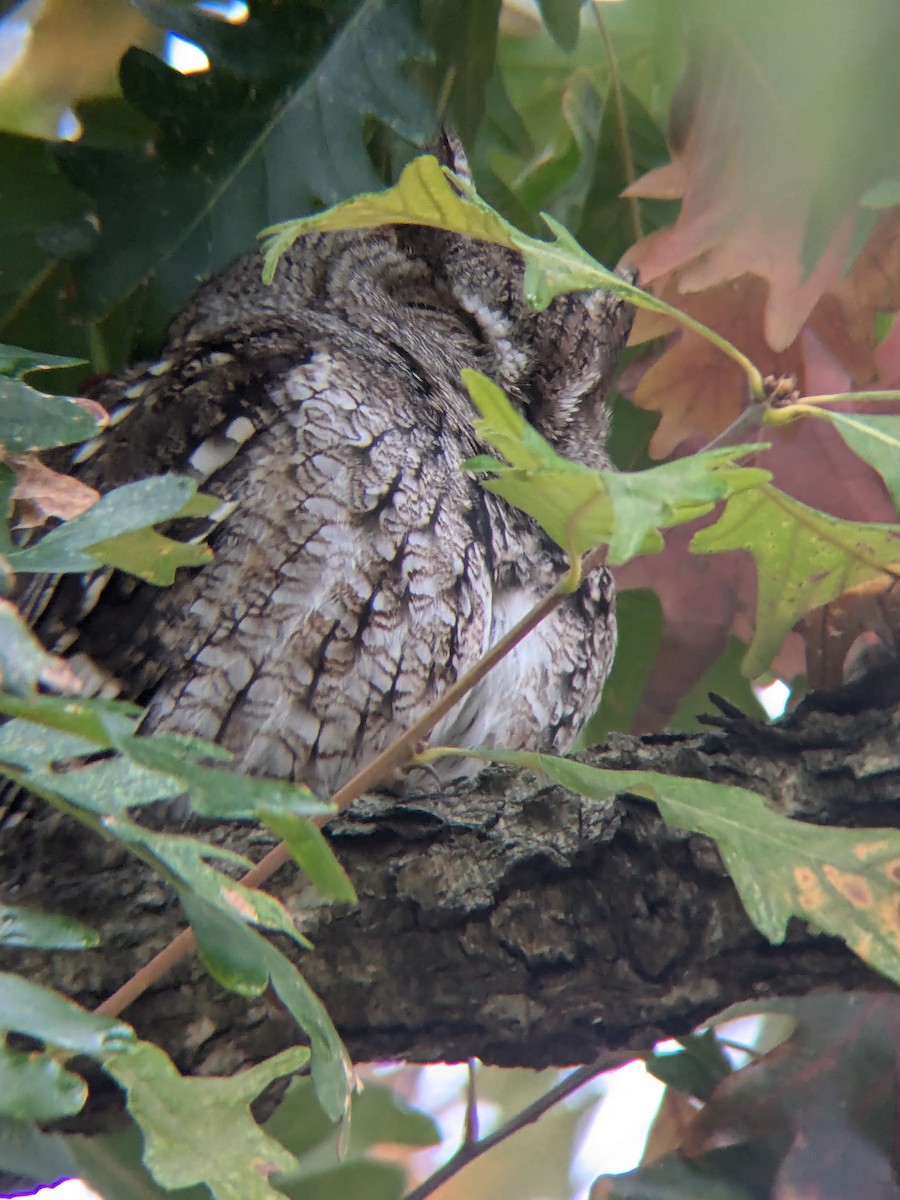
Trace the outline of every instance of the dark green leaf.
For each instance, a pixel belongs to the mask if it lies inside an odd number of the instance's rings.
[[[32,372],[43,370],[51,370],[80,365],[86,360],[30,351],[20,347],[0,343],[0,374],[18,379]]]
[[[182,796],[184,789],[181,783],[162,773],[148,770],[117,756],[110,756],[88,763],[76,760],[67,764],[61,755],[52,753],[59,745],[59,740],[50,736],[42,743],[49,753],[45,754],[45,766],[32,765],[27,778],[27,785],[46,796],[59,796],[81,809],[105,818],[116,818],[125,815],[130,807],[137,807]],[[106,824],[112,835],[127,838],[128,827],[113,820]]]
[[[192,808],[200,815],[234,820],[254,818],[263,813],[302,816],[328,815],[335,810],[330,801],[317,797],[305,787],[284,781],[258,777],[245,776],[200,765],[171,748],[171,742],[158,742],[156,738],[132,737],[119,741],[119,748],[137,763],[179,780],[190,793]]]
[[[152,856],[156,863],[182,883],[181,895],[186,896],[185,887],[194,895],[232,920],[262,926],[285,934],[302,947],[309,948],[311,944],[299,931],[287,910],[276,898],[263,891],[248,887],[208,866],[206,859],[218,859],[249,870],[252,864],[241,856],[225,848],[203,843],[192,836],[155,832],[131,822],[123,823],[120,818],[113,831],[130,847],[139,848]]]
[[[28,336],[22,336],[22,307],[28,304],[33,294],[43,288],[59,290],[68,270],[54,265],[54,255],[42,244],[48,232],[68,228],[82,222],[87,205],[85,199],[66,181],[54,160],[52,145],[38,139],[0,131],[0,177],[4,181],[0,193],[0,253],[4,266],[0,281],[0,327],[9,339],[38,345],[47,344],[47,331],[34,322],[28,330]]]
[[[35,696],[24,699],[0,692],[0,712],[20,720],[0,726],[0,747],[8,756],[3,760],[33,767],[44,766],[55,758],[61,759],[112,747],[116,738],[127,735],[134,730],[141,709],[129,703],[94,699],[86,700],[46,696]],[[56,730],[66,737],[56,741],[46,730]]]
[[[28,572],[90,572],[98,566],[98,559],[85,551],[103,541],[131,531],[141,529],[176,516],[196,493],[196,483],[189,478],[175,475],[166,475],[124,485],[102,496],[100,500],[83,514],[65,523],[45,536],[35,545],[12,553],[9,557],[14,570]]]
[[[501,9],[501,0],[433,0],[426,7],[426,35],[433,46],[436,58],[436,76],[443,88],[449,85],[449,93],[440,97],[446,102],[449,115],[467,146],[473,142],[483,115],[486,89],[494,71],[498,20]]]
[[[571,52],[577,44],[580,25],[581,0],[538,0],[538,6],[544,23],[556,42],[567,52]]]
[[[312,1079],[303,1077],[293,1079],[273,1115],[265,1123],[266,1131],[279,1140],[305,1166],[304,1160],[318,1147],[325,1146],[330,1149],[335,1143],[336,1136],[341,1127],[340,1118],[336,1120],[327,1115],[316,1097]],[[350,1101],[352,1111],[362,1093],[355,1093]]]
[[[160,128],[150,153],[145,143],[118,150],[84,142],[57,148],[69,178],[94,199],[103,235],[94,254],[78,268],[78,295],[88,317],[97,319],[144,290],[140,336],[155,338],[201,280],[252,246],[260,227],[379,184],[366,151],[367,124],[373,116],[404,137],[418,142],[428,134],[431,118],[426,105],[405,77],[407,65],[424,50],[406,5],[392,0],[365,0],[326,46],[323,38],[335,32],[328,14],[296,13],[294,6],[267,6],[229,34],[228,61],[234,65],[242,43],[248,44],[256,78],[246,78],[220,62],[200,76],[183,76],[141,50],[129,50],[120,68],[124,98]],[[313,30],[311,49],[321,57],[314,67],[303,39]],[[260,37],[269,41],[272,53],[257,55]],[[140,221],[141,237],[134,237],[135,219]]]
[[[591,72],[583,68],[573,72],[566,82],[560,98],[560,104],[566,127],[551,145],[542,149],[516,178],[516,196],[526,210],[532,213],[545,209],[569,227],[577,227],[582,215],[597,152],[597,139],[602,100]]]
[[[263,809],[259,813],[259,819],[289,846],[292,856],[325,900],[354,904],[357,898],[354,888],[341,865],[335,857],[327,841],[319,828],[311,822],[290,814],[270,813]]]
[[[241,925],[234,914],[224,913],[220,908],[201,899],[199,893],[185,889],[179,889],[180,900],[197,939],[202,960],[211,975],[230,991],[243,996],[253,996],[261,994],[269,983],[269,971],[261,941],[243,938],[234,928]]]
[[[48,913],[28,908],[0,905],[0,945],[38,948],[43,949],[83,949],[99,945],[99,937],[94,930],[71,917]]]
[[[52,448],[83,441],[93,436],[104,423],[98,418],[99,406],[91,402],[80,402],[66,397],[52,396],[38,391],[19,379],[0,377],[0,444],[13,453]]]
[[[306,1173],[295,1183],[279,1181],[279,1190],[293,1200],[401,1200],[406,1192],[406,1172],[401,1165],[374,1161],[362,1161],[345,1164],[321,1171]]]
[[[367,1154],[374,1146],[395,1145],[423,1148],[440,1142],[439,1130],[431,1117],[403,1102],[390,1087],[368,1081],[364,1089],[352,1096],[348,1136],[344,1139],[343,1156],[345,1161],[354,1161]],[[315,1099],[313,1083],[307,1078],[298,1078],[292,1082],[281,1104],[266,1124],[267,1131],[277,1138],[302,1162],[314,1148],[334,1138],[337,1131],[337,1123],[329,1120]]]
[[[327,1114],[336,1120],[346,1112],[349,1102],[352,1073],[346,1051],[323,1005],[294,965],[271,944],[266,943],[266,953],[272,986],[281,1000],[310,1038],[313,1052],[312,1076],[318,1098]],[[254,937],[260,936],[245,928],[245,932]]]
[[[115,1019],[90,1013],[50,989],[10,973],[0,973],[0,1029],[25,1034],[56,1047],[95,1056],[119,1051],[134,1039],[134,1032],[130,1027]]]
[[[318,1099],[327,1115],[334,1121],[344,1118],[350,1099],[351,1071],[346,1052],[324,1007],[297,969],[278,949],[249,927],[235,922],[193,895],[184,897],[186,908],[192,917],[201,955],[210,972],[225,986],[248,993],[258,989],[264,970],[280,999],[310,1039],[312,1050],[312,1076]]]
[[[713,1030],[708,1030],[698,1035],[688,1035],[680,1040],[681,1049],[674,1052],[655,1052],[645,1062],[646,1069],[662,1082],[689,1096],[705,1101],[709,1099],[717,1085],[731,1073],[730,1063],[723,1051]]]
[[[350,1133],[347,1155],[352,1158],[380,1145],[395,1145],[422,1148],[439,1144],[442,1137],[434,1118],[404,1102],[391,1088],[370,1082],[363,1091],[355,1094],[352,1104]]]
[[[592,172],[577,225],[571,226],[579,239],[600,261],[618,261],[643,234],[651,232],[675,217],[675,202],[629,199],[622,196],[622,192],[644,174],[668,161],[669,153],[665,131],[630,90],[624,85],[619,92],[611,87],[606,93],[595,156],[592,162]]]
[[[52,1183],[63,1178],[71,1178],[78,1175],[78,1165],[69,1150],[66,1139],[59,1135],[49,1135],[39,1132],[32,1123],[26,1123],[0,1118],[0,1168],[16,1175],[32,1179],[37,1183]]]
[[[42,1122],[73,1115],[81,1110],[87,1096],[87,1086],[79,1076],[67,1071],[49,1054],[15,1051],[0,1042],[0,1116],[18,1121],[30,1120]]]
[[[616,613],[618,632],[617,652],[610,675],[605,683],[600,707],[590,719],[579,737],[575,749],[582,749],[599,743],[612,731],[627,731],[636,712],[657,653],[663,628],[663,614],[658,598],[649,590],[621,592],[617,598]]]
[[[709,727],[699,718],[716,709],[710,698],[711,693],[722,697],[737,707],[751,720],[767,723],[769,719],[765,710],[754,692],[751,682],[741,670],[741,664],[746,654],[746,644],[733,636],[728,638],[724,653],[705,673],[680,702],[668,725],[669,729],[681,731],[699,731]]]

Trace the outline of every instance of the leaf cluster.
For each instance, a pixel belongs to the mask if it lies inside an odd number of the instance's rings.
[[[46,652],[27,627],[11,601],[1,602],[0,711],[10,718],[0,725],[0,773],[13,787],[25,789],[146,863],[178,893],[208,969],[224,986],[245,996],[258,996],[270,985],[310,1042],[312,1075],[319,1103],[332,1121],[342,1119],[349,1106],[351,1074],[345,1050],[324,1008],[291,960],[255,929],[281,933],[303,949],[311,948],[282,904],[267,892],[243,885],[233,873],[253,866],[245,857],[193,835],[167,833],[134,819],[132,811],[165,804],[186,804],[200,817],[231,821],[256,821],[280,837],[325,901],[353,901],[354,890],[311,818],[332,813],[333,805],[290,783],[237,776],[225,764],[230,755],[214,744],[163,735],[138,736],[140,711],[128,704],[77,698],[82,686],[65,661]],[[8,1039],[0,1047],[0,1075],[7,1085],[0,1101],[0,1142],[11,1165],[46,1161],[43,1136],[26,1128],[80,1112],[88,1091],[82,1079],[65,1066],[72,1054],[89,1054],[122,1086],[145,1141],[145,1162],[162,1186],[181,1187],[203,1180],[221,1195],[276,1195],[264,1180],[271,1172],[297,1169],[295,1157],[259,1130],[247,1106],[274,1079],[308,1065],[310,1050],[297,1047],[233,1079],[185,1080],[161,1049],[136,1040],[128,1026],[83,1012],[54,993],[11,974],[0,980],[0,1031],[39,1039],[42,1050],[20,1050]],[[20,376],[69,365],[69,360],[3,347],[0,399],[0,478],[7,518],[2,525],[3,563],[9,585],[17,574],[45,577],[123,569],[160,586],[171,583],[178,566],[200,566],[210,558],[208,548],[175,540],[154,530],[155,523],[209,513],[217,502],[197,494],[193,480],[170,475],[120,487],[102,496],[45,467],[36,490],[32,453],[92,438],[106,424],[106,414],[96,403],[38,392]],[[83,951],[98,944],[94,931],[64,916],[3,906],[0,945]],[[7,521],[16,504],[29,503],[34,536],[40,520],[67,511],[66,495],[79,511],[40,536],[17,542]],[[209,1110],[233,1111],[233,1121],[216,1147],[204,1137]],[[36,695],[37,687],[69,695]],[[210,1157],[197,1159],[201,1143]]]
[[[662,1194],[674,1200],[747,1200],[766,1195],[847,1196],[853,1194],[890,1195],[896,1186],[896,1149],[891,1142],[896,1110],[890,1080],[897,1062],[897,997],[889,994],[825,995],[738,1004],[724,1011],[704,1034],[681,1039],[678,1051],[651,1055],[647,1069],[668,1085],[641,1166],[625,1175],[600,1177],[591,1190],[592,1200],[637,1200]],[[758,1023],[763,1018],[761,1051],[745,1052],[732,1040]]]
[[[868,582],[891,586],[900,571],[900,525],[881,526],[840,520],[810,508],[772,485],[769,471],[738,466],[736,461],[759,447],[743,445],[706,451],[637,473],[596,472],[560,457],[509,403],[496,386],[469,370],[464,377],[480,416],[477,431],[503,458],[470,460],[469,468],[495,476],[485,486],[535,517],[554,540],[574,557],[599,542],[608,543],[610,563],[620,565],[639,555],[663,550],[661,530],[706,516],[718,502],[726,502],[716,521],[693,536],[690,549],[703,554],[739,549],[752,555],[758,578],[754,633],[742,666],[748,677],[761,676],[790,629],[807,613]],[[295,238],[311,231],[365,228],[395,222],[438,226],[515,249],[525,258],[525,295],[539,309],[563,292],[607,288],[645,311],[664,313],[702,336],[746,370],[761,425],[777,425],[812,413],[853,438],[852,448],[881,474],[893,495],[900,481],[900,416],[851,418],[830,409],[831,396],[770,408],[758,369],[724,339],[595,261],[554,220],[545,216],[555,240],[547,243],[521,233],[475,194],[461,195],[434,159],[426,156],[407,165],[395,189],[357,198],[325,212],[266,231],[266,271],[270,279],[281,253]]]
[[[513,248],[525,258],[527,296],[539,308],[562,292],[609,288],[640,308],[645,338],[683,329],[641,377],[635,401],[665,410],[655,446],[676,447],[691,430],[689,407],[657,400],[681,354],[680,385],[720,415],[727,407],[696,365],[706,353],[736,377],[756,423],[738,427],[734,441],[648,467],[649,424],[626,408],[618,436],[642,471],[592,471],[557,455],[487,378],[467,372],[480,437],[493,451],[467,464],[487,488],[530,513],[571,557],[574,587],[581,555],[604,543],[612,565],[652,564],[687,523],[690,554],[750,556],[756,584],[752,631],[742,664],[747,677],[762,675],[797,622],[835,601],[893,587],[900,567],[900,525],[835,516],[794,496],[773,468],[745,463],[759,427],[774,444],[787,427],[827,428],[878,475],[895,504],[900,493],[900,416],[840,410],[847,395],[789,395],[766,384],[763,356],[709,317],[719,299],[686,297],[665,273],[700,253],[700,273],[743,247],[739,229],[709,256],[688,216],[697,196],[676,170],[700,162],[712,188],[728,123],[702,120],[722,84],[705,55],[677,106],[680,66],[698,52],[665,0],[632,0],[586,26],[576,0],[544,0],[538,5],[550,37],[501,37],[499,3],[381,0],[327,5],[254,0],[245,26],[231,26],[192,5],[136,0],[149,20],[192,39],[209,55],[209,72],[184,78],[145,50],[130,49],[119,64],[120,95],[76,101],[82,136],[69,146],[0,133],[0,244],[11,251],[0,289],[2,337],[55,350],[53,356],[0,346],[0,549],[7,595],[16,577],[125,571],[161,586],[210,557],[205,546],[178,541],[169,523],[212,510],[190,480],[169,476],[98,494],[42,465],[34,454],[91,440],[108,420],[95,403],[41,392],[25,378],[40,370],[70,391],[79,360],[105,371],[155,343],[198,279],[223,266],[268,226],[268,272],[291,239],[318,229],[363,228],[394,221],[438,226]],[[165,1055],[118,1020],[91,1014],[15,975],[0,979],[0,1157],[11,1170],[87,1174],[114,1192],[120,1166],[152,1196],[169,1187],[225,1196],[400,1195],[402,1173],[367,1158],[376,1142],[423,1146],[435,1138],[432,1126],[374,1089],[355,1102],[349,1158],[326,1165],[325,1148],[350,1104],[350,1067],[327,1013],[269,931],[308,949],[289,912],[272,896],[235,878],[248,862],[224,847],[141,820],[158,805],[187,804],[201,817],[257,821],[280,838],[325,901],[352,902],[352,889],[314,822],[332,808],[300,787],[234,775],[216,745],[139,732],[140,714],[127,705],[79,698],[76,676],[33,638],[11,602],[0,599],[1,773],[150,866],[178,892],[207,968],[225,988],[253,997],[270,987],[309,1041],[234,1078],[184,1079]],[[586,795],[628,791],[655,801],[668,821],[715,839],[757,928],[777,942],[793,915],[839,937],[890,978],[899,980],[896,833],[809,828],[774,813],[754,793],[640,774],[610,777],[568,761],[516,757]],[[614,1196],[693,1188],[714,1177],[718,1195],[755,1195],[736,1179],[762,1143],[768,1175],[803,1180],[827,1139],[825,1115],[817,1125],[754,1105],[755,1089],[801,1088],[810,1065],[839,1092],[867,1054],[849,1009],[825,1000],[789,1010],[797,1025],[783,1055],[734,1074],[708,1036],[684,1043],[677,1060],[653,1066],[687,1094],[708,1101],[674,1159],[615,1185]],[[69,1060],[76,1054],[91,1057],[124,1089],[140,1133],[91,1145],[37,1127],[81,1110],[86,1087]],[[427,135],[445,104],[468,139],[482,195],[449,180],[431,157],[415,158],[390,192],[374,191]],[[62,952],[90,950],[97,937],[68,916],[0,908],[2,943]],[[864,211],[840,263],[862,272],[865,241],[897,194],[866,150]],[[815,194],[795,258],[809,270],[826,261],[843,213]],[[248,1107],[272,1081],[308,1067],[312,1080],[294,1080],[277,1115],[262,1129]],[[788,342],[801,313],[800,286],[772,276],[773,292],[792,302],[764,319]],[[719,52],[740,14],[694,0],[685,25],[710,16]],[[636,244],[644,280],[658,279],[655,295],[602,265]],[[839,1026],[852,1053],[830,1071],[823,1044]],[[819,177],[848,205],[845,180],[827,160]],[[868,1157],[853,1157],[880,1180],[882,1143]],[[860,1069],[860,1105],[882,1085]],[[794,1160],[778,1158],[785,1126],[794,1134]],[[793,116],[807,101],[792,84],[784,107]],[[338,206],[297,223],[288,217],[329,204]]]

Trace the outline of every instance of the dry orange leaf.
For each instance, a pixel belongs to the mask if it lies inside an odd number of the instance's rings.
[[[99,498],[99,492],[76,479],[56,472],[31,455],[9,456],[5,459],[16,473],[17,481],[12,497],[16,503],[16,523],[19,528],[33,528],[44,524],[48,518],[70,520],[92,506]]]

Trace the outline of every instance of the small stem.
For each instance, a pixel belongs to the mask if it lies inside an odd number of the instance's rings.
[[[866,390],[857,392],[832,394],[826,394],[803,397],[803,405],[826,405],[836,403],[869,401],[873,400],[900,401],[900,390],[880,390],[870,391]]]
[[[479,1135],[479,1122],[477,1106],[476,1075],[476,1062],[475,1058],[468,1058],[467,1066],[466,1109],[464,1127],[463,1145],[469,1145],[477,1143]]]
[[[435,106],[438,122],[443,122],[445,116],[456,79],[457,72],[457,68],[455,64],[451,64],[446,72],[441,84]]]
[[[89,348],[92,371],[97,374],[105,374],[112,369],[108,346],[97,323],[93,322],[88,327]]]
[[[598,1075],[635,1058],[635,1054],[611,1053],[603,1055],[594,1062],[574,1070],[546,1093],[491,1134],[476,1142],[466,1143],[440,1168],[427,1179],[406,1195],[405,1200],[426,1200],[440,1187],[470,1163],[526,1126],[535,1122],[548,1110]]]
[[[436,723],[466,695],[493,667],[507,655],[542,621],[569,597],[567,586],[571,578],[571,568],[553,589],[467,672],[417,721],[364,767],[332,796],[336,811],[341,811],[356,799],[409,762]],[[119,989],[99,1005],[96,1011],[108,1015],[118,1015],[196,946],[196,939],[191,929],[183,931]],[[239,880],[247,887],[257,887],[266,881],[282,866],[291,860],[291,852],[283,840]],[[607,547],[597,546],[577,562],[583,577],[605,563]],[[325,824],[331,814],[314,819],[317,824]]]
[[[748,407],[741,412],[733,422],[702,447],[699,453],[732,445],[738,445],[759,432],[764,424],[769,410],[766,404],[757,400],[752,400]]]
[[[615,114],[622,151],[622,155],[625,178],[629,186],[636,180],[636,174],[633,153],[628,131],[624,94],[614,48],[601,12],[598,0],[593,0],[592,9],[603,40],[609,68],[611,85],[615,102]],[[640,241],[643,234],[638,197],[630,196],[626,199],[634,242]]]

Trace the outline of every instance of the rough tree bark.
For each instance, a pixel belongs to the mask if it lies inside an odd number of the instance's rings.
[[[480,1057],[486,1062],[534,1067],[591,1061],[605,1049],[641,1048],[662,1037],[685,1032],[733,1001],[830,987],[888,987],[838,942],[795,923],[784,946],[771,946],[753,929],[710,841],[663,825],[653,804],[621,796],[605,804],[580,798],[524,773],[495,769],[455,793],[406,801],[367,797],[330,826],[328,835],[360,892],[358,909],[315,909],[292,868],[282,869],[272,886],[299,914],[317,949],[303,956],[302,969],[323,998],[356,1060],[402,1057],[426,1061]],[[896,702],[858,709],[851,694],[824,706],[808,702],[779,725],[764,728],[741,721],[703,735],[618,737],[585,758],[596,765],[629,770],[644,768],[754,788],[784,812],[817,823],[894,826],[900,817],[900,707]],[[162,946],[181,923],[175,902],[142,865],[42,807],[3,836],[2,861],[5,901],[69,912],[100,929],[103,949],[81,954],[4,953],[0,965],[62,989],[87,1007],[101,1001]],[[186,1071],[227,1072],[297,1041],[297,1029],[270,997],[248,1002],[224,991],[191,959],[125,1014],[141,1035],[162,1043]],[[266,839],[253,832],[248,851],[258,857]]]

